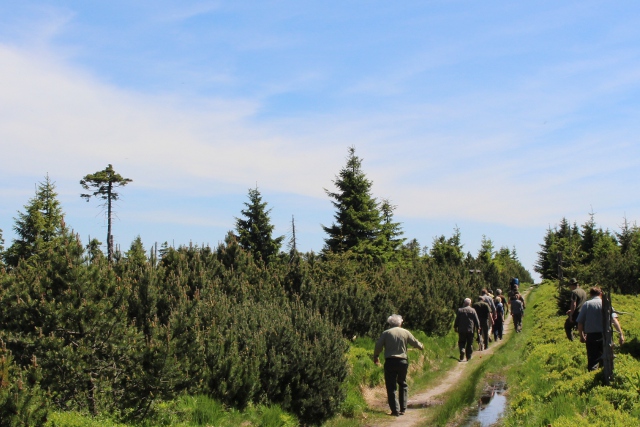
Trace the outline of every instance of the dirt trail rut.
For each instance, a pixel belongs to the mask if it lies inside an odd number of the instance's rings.
[[[430,406],[442,404],[444,402],[439,397],[454,387],[460,380],[475,364],[473,358],[477,360],[492,354],[497,349],[501,347],[506,340],[507,336],[513,332],[512,320],[510,314],[505,320],[503,341],[493,342],[487,350],[481,351],[475,351],[471,362],[460,362],[456,365],[442,378],[427,389],[414,393],[409,389],[408,407],[405,415],[394,417],[391,416],[387,419],[378,420],[365,425],[368,427],[413,427],[419,425],[424,415],[422,409]],[[381,386],[370,390],[364,393],[369,407],[381,410],[389,410],[387,402],[386,391],[385,386]],[[457,356],[458,352],[456,348],[453,353]]]

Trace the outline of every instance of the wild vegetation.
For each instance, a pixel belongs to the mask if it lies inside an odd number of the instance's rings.
[[[514,338],[513,343],[518,349],[517,356],[511,359],[510,364],[514,364],[507,372],[509,388],[509,411],[502,424],[506,426],[535,426],[546,425],[561,426],[640,426],[640,348],[639,344],[640,318],[628,315],[620,315],[620,320],[627,339],[626,343],[615,349],[614,380],[610,386],[602,386],[602,370],[588,372],[585,345],[576,340],[570,342],[564,335],[563,325],[565,317],[556,313],[557,282],[547,280],[532,295],[528,305],[524,328],[525,334]],[[632,313],[640,313],[640,297],[613,294],[613,305],[617,310]]]
[[[366,180],[354,151],[350,149],[347,164],[335,181],[338,191],[329,194],[336,202],[336,223],[327,229],[326,245],[319,254],[281,251],[282,237],[273,237],[267,207],[258,189],[252,190],[234,230],[217,247],[199,246],[170,247],[166,244],[148,252],[139,237],[124,251],[105,256],[97,239],[84,244],[66,223],[53,183],[47,176],[15,219],[15,239],[7,248],[0,247],[0,425],[71,425],[81,418],[140,425],[207,425],[197,413],[218,413],[220,408],[245,411],[250,424],[259,416],[261,425],[319,424],[338,413],[353,414],[356,410],[349,399],[350,341],[358,337],[375,338],[384,327],[386,317],[393,312],[402,313],[407,327],[433,337],[449,334],[454,311],[464,297],[482,287],[496,287],[514,276],[530,281],[514,250],[502,248],[496,252],[490,239],[484,238],[479,255],[464,254],[458,229],[451,238],[437,237],[430,249],[422,249],[415,238],[406,244],[389,202],[378,203],[370,194],[371,183]],[[353,211],[366,210],[367,215],[353,216]]]
[[[598,284],[604,289],[620,293],[637,295],[640,290],[640,227],[624,218],[619,231],[604,230],[596,225],[595,216],[591,214],[589,220],[580,226],[563,218],[558,226],[547,229],[534,270],[540,274],[543,279],[558,279],[561,271],[564,278],[576,277],[581,283]]]

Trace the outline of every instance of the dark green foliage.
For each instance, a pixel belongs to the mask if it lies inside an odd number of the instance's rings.
[[[369,260],[378,260],[388,248],[378,243],[382,221],[378,203],[371,193],[372,182],[368,180],[361,168],[362,160],[355,155],[355,148],[350,146],[347,163],[333,182],[337,188],[338,192],[325,191],[332,200],[332,204],[337,209],[334,218],[336,222],[329,227],[323,226],[324,231],[329,235],[325,240],[324,252],[342,253],[350,251],[358,255],[360,259]],[[392,235],[398,232],[396,226],[388,228]]]
[[[500,289],[506,292],[511,277],[518,277],[521,282],[532,282],[531,274],[522,266],[514,250],[503,247],[496,251],[491,240],[484,235],[476,258],[469,253],[464,257],[462,248],[460,231],[456,228],[452,237],[447,239],[444,235],[434,239],[433,245],[429,252],[429,261],[440,268],[433,271],[441,271],[448,268],[455,275],[470,273],[468,289],[473,292],[468,297],[474,297],[483,288],[495,290]],[[447,281],[446,276],[442,279]],[[460,305],[463,300],[459,300]]]
[[[129,320],[127,302],[132,290],[130,282],[122,280],[104,265],[86,265],[82,256],[82,245],[68,234],[63,242],[37,264],[27,267],[20,264],[3,283],[4,294],[0,304],[0,316],[3,327],[0,336],[14,355],[18,364],[25,367],[35,355],[45,374],[40,385],[50,392],[54,403],[62,408],[79,410],[95,414],[116,409],[126,416],[137,417],[143,416],[154,399],[173,395],[171,377],[165,371],[173,361],[168,356],[171,342],[167,340],[168,331],[159,327],[146,336]]]
[[[15,221],[14,230],[17,236],[13,243],[4,254],[4,259],[7,265],[13,267],[17,266],[20,260],[28,260],[32,257],[43,253],[49,250],[54,240],[63,233],[65,229],[62,210],[55,191],[55,184],[46,176],[44,182],[39,183],[34,197],[24,206],[26,212],[19,212]]]
[[[535,269],[545,279],[558,279],[558,254],[561,255],[564,282],[559,283],[559,307],[561,311],[566,305],[566,281],[571,277],[576,277],[583,284],[583,288],[596,284],[607,290],[625,293],[637,294],[640,290],[640,230],[625,219],[620,232],[613,233],[598,227],[592,214],[587,222],[581,227],[576,226],[569,227],[567,219],[563,219],[559,226],[548,230],[544,238]]]
[[[114,254],[112,263],[103,255],[95,238],[85,245],[61,223],[49,234],[42,231],[55,222],[33,221],[36,238],[29,254],[19,259],[9,271],[0,268],[0,339],[6,346],[8,372],[15,377],[31,378],[28,386],[12,402],[15,414],[34,417],[49,405],[58,411],[73,411],[77,419],[90,413],[143,423],[163,415],[163,405],[178,396],[206,395],[231,407],[240,408],[276,405],[296,415],[304,425],[318,424],[336,414],[344,401],[348,340],[364,336],[375,338],[386,326],[386,317],[395,312],[403,315],[407,327],[434,335],[449,333],[454,314],[462,300],[488,284],[484,275],[469,272],[481,260],[463,259],[459,231],[450,239],[442,239],[442,255],[424,256],[416,239],[403,247],[402,231],[392,218],[393,208],[387,200],[382,206],[384,217],[374,228],[378,235],[372,240],[363,240],[347,251],[327,251],[321,256],[310,253],[277,254],[282,238],[272,239],[267,210],[256,188],[243,214],[256,220],[237,223],[248,233],[235,236],[232,232],[216,247],[170,247],[166,244],[148,257],[141,239],[136,237],[127,251]],[[514,252],[502,249],[484,260],[501,281],[521,267]],[[23,219],[42,215],[42,208],[28,210]],[[243,238],[256,239],[266,245],[254,245]],[[58,206],[50,191],[52,206]],[[250,230],[267,231],[251,235]]]
[[[448,239],[443,235],[437,238],[434,238],[432,246],[429,252],[429,256],[439,265],[461,265],[464,255],[463,250],[463,246],[461,243],[461,235],[459,229],[456,228],[452,237]]]
[[[274,227],[270,222],[269,214],[271,209],[266,209],[267,203],[262,201],[261,194],[257,188],[248,190],[249,202],[245,203],[246,209],[241,211],[243,218],[236,218],[236,229],[240,246],[247,251],[253,254],[255,258],[267,263],[278,254],[283,240],[284,236],[273,238],[272,234]]]
[[[376,243],[381,249],[382,251],[383,262],[391,262],[389,261],[401,262],[404,260],[402,254],[399,250],[406,239],[401,237],[404,233],[401,228],[400,223],[394,222],[393,215],[393,211],[397,208],[387,199],[383,199],[380,206],[381,218],[379,237]]]
[[[37,359],[33,358],[29,366],[22,369],[14,364],[10,352],[5,348],[4,343],[0,350],[0,427],[36,426],[43,425],[47,416],[47,402],[45,394],[39,387],[39,381],[42,376],[42,370],[38,365]]]

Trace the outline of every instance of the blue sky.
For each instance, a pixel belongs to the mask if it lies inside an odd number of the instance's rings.
[[[515,247],[523,264],[531,270],[546,230],[565,217],[582,225],[593,211],[598,225],[616,231],[625,217],[633,224],[640,216],[640,3],[633,1],[491,1],[174,1],[38,1],[0,2],[0,226],[8,246],[13,238],[14,219],[47,173],[55,181],[68,223],[86,240],[90,236],[105,240],[106,222],[96,202],[81,200],[79,179],[109,165],[134,182],[123,190],[114,225],[114,241],[126,249],[138,234],[148,248],[155,242],[217,244],[234,227],[250,188],[258,187],[270,208],[277,235],[289,235],[293,215],[300,249],[320,251],[325,236],[320,225],[333,222],[333,207],[325,192],[345,162],[348,147],[354,146],[378,199],[390,198],[407,237],[429,247],[434,237],[460,229],[465,250],[475,255],[484,234],[497,246]]]

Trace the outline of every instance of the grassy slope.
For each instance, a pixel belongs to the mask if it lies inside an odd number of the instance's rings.
[[[511,367],[506,370],[509,387],[509,410],[504,422],[504,426],[542,426],[551,425],[555,427],[572,426],[640,426],[640,362],[632,356],[638,354],[638,335],[640,331],[640,297],[613,296],[613,305],[617,310],[638,313],[638,317],[626,315],[621,315],[621,321],[628,343],[617,349],[615,364],[616,379],[611,387],[601,386],[601,373],[586,371],[586,349],[578,340],[571,342],[566,339],[563,328],[564,316],[558,316],[555,298],[556,288],[554,283],[549,282],[542,285],[533,295],[527,306],[524,328],[525,333],[515,337],[508,348],[516,356],[516,360],[503,360]]]

